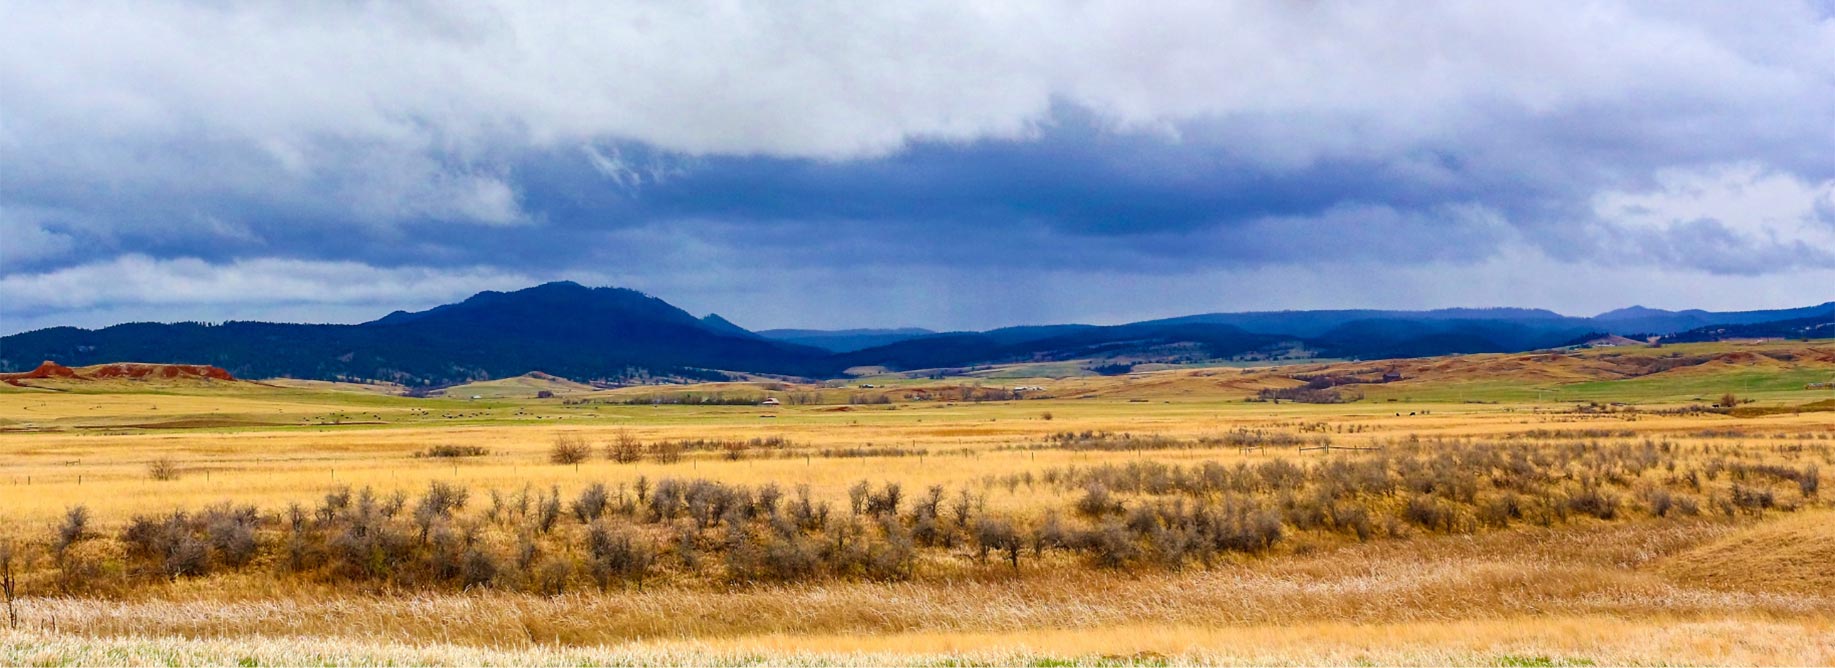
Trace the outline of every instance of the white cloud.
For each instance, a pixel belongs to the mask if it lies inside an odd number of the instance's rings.
[[[482,290],[523,288],[537,281],[529,276],[485,268],[379,268],[353,262],[262,259],[215,264],[193,259],[159,260],[136,254],[74,266],[43,273],[0,276],[0,329],[10,333],[53,324],[102,325],[116,323],[123,312],[144,314],[147,319],[166,321],[186,319],[254,319],[287,315],[323,319],[328,311],[351,314],[360,319],[372,319],[398,308],[424,307],[455,300]],[[311,305],[306,312],[295,307]]]
[[[1835,205],[1835,179],[1815,182],[1766,169],[1756,163],[1734,163],[1687,170],[1665,170],[1656,174],[1654,188],[1636,192],[1609,191],[1595,196],[1592,205],[1599,222],[1596,232],[1612,240],[1601,246],[1621,257],[1641,257],[1728,272],[1765,273],[1805,266],[1835,268],[1835,220],[1827,214]]]
[[[61,256],[72,248],[73,242],[67,235],[47,229],[40,219],[39,212],[25,212],[0,206],[0,272],[23,263],[44,260]]]
[[[166,141],[217,143],[198,159],[260,166],[266,178],[306,177],[349,168],[354,154],[378,152],[431,155],[439,164],[488,161],[501,151],[622,139],[689,154],[759,154],[841,159],[893,152],[914,139],[955,140],[1026,136],[1060,100],[1086,107],[1124,127],[1167,128],[1186,121],[1233,118],[1256,132],[1229,138],[1233,146],[1277,162],[1304,161],[1322,153],[1387,152],[1486,130],[1497,113],[1529,118],[1625,112],[1675,118],[1744,115],[1739,135],[1826,127],[1834,61],[1826,54],[1835,24],[1802,5],[1781,2],[1727,9],[1712,5],[1653,6],[1641,3],[1299,3],[1269,1],[1224,3],[793,4],[508,2],[231,5],[181,2],[12,5],[0,33],[0,87],[8,90],[6,140],[37,168],[110,170],[116,178],[166,180],[118,163]]]

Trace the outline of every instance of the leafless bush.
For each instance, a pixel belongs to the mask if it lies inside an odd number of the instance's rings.
[[[1352,534],[1360,541],[1367,541],[1374,537],[1376,529],[1372,514],[1367,507],[1353,503],[1339,503],[1330,507],[1329,516],[1332,526],[1338,529]]]
[[[1035,558],[1042,556],[1047,549],[1064,549],[1070,545],[1074,537],[1064,525],[1062,518],[1058,512],[1054,510],[1047,512],[1032,534],[1032,546]]]
[[[1643,496],[1651,514],[1658,517],[1666,517],[1675,510],[1676,506],[1675,496],[1669,490],[1658,488],[1647,491]]]
[[[1514,492],[1508,491],[1490,499],[1478,508],[1478,519],[1483,525],[1498,528],[1507,527],[1511,522],[1523,519],[1525,515],[1522,497]]]
[[[668,440],[654,442],[650,447],[651,456],[657,463],[668,464],[679,462],[683,455],[684,448],[679,442]]]
[[[67,552],[70,547],[83,540],[92,536],[89,530],[90,513],[85,505],[78,505],[68,509],[63,522],[59,528],[54,550],[60,558]]]
[[[539,532],[545,534],[551,532],[561,517],[561,505],[559,488],[555,485],[550,492],[539,499],[536,505],[535,518],[535,526]]]
[[[878,457],[904,457],[923,456],[929,454],[928,449],[878,446],[880,447],[859,447],[825,448],[814,451],[813,455],[824,458],[855,458]],[[803,456],[794,451],[783,453],[787,456]],[[803,452],[808,455],[808,450]]]
[[[469,445],[442,444],[429,447],[414,454],[416,458],[461,458],[485,456],[491,453],[489,449],[481,446]]]
[[[1573,512],[1588,515],[1601,519],[1610,520],[1618,517],[1620,502],[1618,496],[1593,485],[1587,485],[1567,499],[1567,508]]]
[[[1747,512],[1755,513],[1774,508],[1778,505],[1774,493],[1769,489],[1738,484],[1731,485],[1729,497],[1734,507]]]
[[[574,570],[571,562],[558,557],[551,557],[540,564],[535,570],[535,588],[538,593],[550,596],[557,596],[564,593],[571,578]]]
[[[871,547],[866,565],[867,576],[881,580],[902,580],[910,578],[915,571],[917,554],[916,544],[911,531],[895,518],[888,517],[881,520],[881,529],[883,541]]]
[[[1089,551],[1093,563],[1099,567],[1115,569],[1127,568],[1139,553],[1139,547],[1119,522],[1111,520],[1096,528],[1082,534],[1079,539],[1080,546]]]
[[[968,528],[970,519],[979,508],[982,501],[974,497],[968,488],[959,489],[955,499],[951,502],[949,510],[955,522],[956,527],[964,530]]]
[[[127,558],[151,565],[159,575],[168,578],[203,575],[208,572],[207,547],[189,530],[187,517],[181,512],[162,518],[141,516],[134,518],[122,533],[121,540],[127,546]]]
[[[141,572],[154,573],[168,579],[206,575],[217,567],[240,568],[252,562],[260,551],[255,532],[260,519],[252,505],[238,508],[224,503],[194,515],[180,512],[161,517],[135,516],[119,536],[130,562],[138,564]]]
[[[743,441],[731,441],[723,444],[722,449],[724,459],[731,461],[736,461],[743,460],[750,445]]]
[[[469,490],[449,483],[436,481],[429,484],[429,489],[417,503],[413,515],[413,519],[422,541],[427,540],[431,529],[435,523],[451,518],[454,511],[464,508],[469,498]]]
[[[760,575],[767,579],[786,582],[810,579],[816,575],[820,562],[816,547],[803,536],[773,537],[764,546]]]
[[[983,517],[977,521],[974,533],[977,549],[978,558],[985,563],[990,552],[997,552],[1003,555],[1016,571],[1019,567],[1019,559],[1023,544],[1019,533],[1009,521]]]
[[[226,502],[208,509],[199,515],[198,521],[201,526],[204,541],[216,561],[230,568],[241,568],[252,562],[258,555],[260,546],[257,539],[257,531],[260,521],[256,507],[249,505],[234,508]]]
[[[571,434],[558,435],[549,451],[549,461],[554,464],[567,465],[576,465],[585,461],[591,456],[592,449],[582,436]]]
[[[1736,480],[1747,480],[1755,476],[1765,476],[1778,480],[1796,484],[1802,496],[1807,499],[1816,498],[1819,492],[1820,480],[1820,470],[1814,465],[1807,465],[1801,469],[1777,464],[1747,464],[1735,462],[1724,464],[1725,468],[1731,471]]]
[[[849,507],[851,515],[859,515],[864,511],[867,498],[870,492],[870,486],[867,481],[862,480],[848,488]]]
[[[17,562],[22,561],[13,540],[0,541],[0,595],[3,595],[7,611],[8,629],[17,629],[19,624],[16,602],[18,595],[18,586],[17,571],[22,569]]]
[[[625,430],[619,430],[610,443],[605,446],[606,458],[618,463],[630,464],[640,461],[643,455],[644,447],[641,441]]]
[[[950,542],[946,536],[946,530],[933,511],[921,507],[913,514],[911,532],[913,540],[922,545],[929,547],[944,545]]]
[[[1457,520],[1457,511],[1449,502],[1428,494],[1417,494],[1408,501],[1403,514],[1407,520],[1431,531],[1454,531]]]
[[[867,495],[865,510],[868,514],[876,516],[896,515],[903,498],[901,486],[895,482],[887,482],[880,491]]]
[[[168,458],[160,458],[149,462],[147,469],[149,478],[158,481],[168,481],[177,480],[180,476],[180,471],[175,462]]]
[[[341,518],[335,525],[334,533],[326,542],[327,549],[342,576],[354,579],[378,579],[387,578],[409,563],[412,557],[412,540],[394,524],[377,513],[356,505],[352,512]]]
[[[474,545],[463,552],[457,578],[459,584],[465,588],[484,586],[489,584],[498,578],[501,568],[497,558],[481,547]]]
[[[1182,440],[1156,434],[1140,435],[1087,430],[1080,432],[1058,432],[1047,437],[1045,447],[1076,451],[1139,451],[1185,449],[1202,447],[1201,442]]]
[[[1099,482],[1093,482],[1085,487],[1083,495],[1076,501],[1075,508],[1078,513],[1086,517],[1094,518],[1120,511],[1121,507],[1120,503],[1114,499],[1105,485]]]
[[[572,511],[575,517],[582,523],[592,523],[604,515],[610,500],[609,494],[605,486],[599,483],[594,483],[586,488],[572,505]]]

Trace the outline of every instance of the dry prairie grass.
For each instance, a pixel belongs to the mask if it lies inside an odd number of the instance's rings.
[[[1506,619],[1523,615],[1685,620],[1749,618],[1827,622],[1835,617],[1835,593],[1727,591],[1671,580],[1660,566],[1693,548],[1743,530],[1738,523],[1696,521],[1677,523],[1646,522],[1561,529],[1528,529],[1469,537],[1451,536],[1355,545],[1201,571],[1118,573],[1040,563],[1017,575],[997,568],[914,582],[841,581],[732,588],[690,584],[547,596],[498,592],[430,593],[273,580],[262,574],[187,580],[121,600],[85,598],[28,598],[20,610],[29,627],[42,627],[53,618],[62,632],[99,636],[143,635],[232,638],[247,635],[363,639],[415,638],[478,646],[607,645],[635,640],[736,638],[754,636],[1011,633],[1045,629],[1104,629],[1133,626],[1200,627],[1302,626],[1315,623],[1398,624],[1436,621]]]
[[[1779,592],[1824,595],[1835,592],[1835,514],[1816,513],[1766,523],[1738,531],[1668,559],[1662,565],[1662,572],[1678,581],[1719,590]]]
[[[1329,406],[1242,404],[1134,404],[1107,402],[1040,401],[829,413],[789,408],[778,421],[760,421],[755,410],[681,407],[620,409],[560,426],[507,417],[482,424],[435,426],[422,423],[368,427],[115,434],[69,433],[0,434],[0,503],[12,512],[0,533],[54,522],[68,506],[86,502],[106,522],[136,512],[201,506],[228,498],[268,508],[319,495],[341,485],[413,492],[434,481],[456,482],[478,489],[558,485],[572,489],[594,481],[629,482],[638,477],[697,477],[743,484],[794,478],[810,483],[819,495],[837,499],[859,478],[904,481],[908,487],[949,486],[1028,468],[1127,461],[1141,455],[1131,452],[1001,451],[1016,444],[1039,443],[1061,431],[1111,431],[1189,439],[1220,436],[1242,428],[1294,432],[1303,424],[1325,424],[1335,445],[1359,446],[1408,436],[1498,438],[1539,430],[1626,430],[1626,440],[1672,438],[1687,442],[1748,442],[1776,435],[1824,440],[1835,434],[1832,413],[1736,418],[1724,416],[1638,416],[1535,413],[1532,406],[1411,406],[1398,417],[1394,406]],[[725,460],[717,453],[689,453],[676,464],[620,464],[597,457],[576,467],[548,465],[548,450],[559,434],[574,434],[598,446],[612,441],[622,430],[648,443],[669,439],[744,440],[761,437],[787,437],[812,458]],[[1154,454],[1165,461],[1257,461],[1235,447]],[[458,462],[413,457],[431,446],[451,444],[489,449],[490,455]],[[867,457],[827,460],[814,456],[822,450],[869,450],[926,450],[925,457]],[[188,473],[178,481],[155,481],[146,476],[148,464],[167,458]],[[1732,434],[1733,438],[1695,438],[1701,432]],[[1041,410],[1054,413],[1054,420],[1038,419]],[[81,403],[88,396],[57,397]]]
[[[789,406],[762,421],[757,408],[425,403],[433,412],[366,397],[384,425],[121,433],[105,430],[0,434],[0,537],[31,542],[40,553],[20,607],[24,627],[0,639],[0,663],[327,663],[591,664],[595,663],[1022,664],[1094,663],[1547,665],[1563,663],[1828,664],[1835,597],[1824,566],[1833,562],[1827,489],[1814,498],[1761,467],[1830,469],[1831,414],[1722,415],[1588,414],[1546,405],[1372,404],[1321,406],[1205,401],[1180,395],[1173,403],[1079,400],[862,407],[844,412]],[[1448,534],[1417,528],[1365,542],[1328,527],[1297,531],[1267,555],[1231,554],[1208,568],[1101,570],[1076,554],[1049,552],[1014,569],[976,561],[969,546],[923,554],[916,576],[900,582],[845,577],[742,586],[669,568],[643,586],[548,596],[517,591],[279,576],[273,560],[159,584],[105,572],[119,583],[91,596],[53,595],[46,541],[69,506],[88,505],[100,557],[122,560],[116,539],[131,518],[234,501],[270,517],[343,486],[419,496],[437,481],[470,489],[475,514],[490,490],[561,487],[570,503],[589,485],[700,479],[744,486],[808,484],[814,497],[844,509],[856,481],[897,482],[913,497],[932,484],[980,494],[988,513],[1015,518],[1027,530],[1048,508],[1068,512],[1084,489],[1043,480],[1046,471],[1112,476],[1134,467],[1294,463],[1309,467],[1371,458],[1370,453],[1299,453],[1286,445],[1247,453],[1230,439],[1241,429],[1342,446],[1457,451],[1468,438],[1540,457],[1581,441],[1634,449],[1647,439],[1673,443],[1677,467],[1575,469],[1558,484],[1576,491],[1584,474],[1611,475],[1624,513],[1609,521],[1585,516],[1541,528],[1523,520]],[[0,394],[0,420],[39,420],[40,403],[64,425],[264,414],[315,425],[368,410],[338,396],[291,390],[256,396]],[[643,441],[787,439],[730,461],[723,452],[688,449],[676,463],[618,463],[598,454],[621,433]],[[1691,470],[1703,475],[1701,516],[1652,518],[1655,489],[1677,486]],[[1798,514],[1718,512],[1710,502],[1738,485],[1767,486]],[[1126,433],[1181,443],[1169,448],[1073,448],[1051,436],[1066,431]],[[549,449],[561,434],[584,439],[596,454],[576,466],[548,464]],[[414,456],[440,444],[489,452],[456,459]],[[153,480],[147,464],[164,459],[186,472],[176,480]],[[1129,506],[1177,496],[1129,491]],[[585,526],[568,520],[565,540],[580,541]],[[1370,506],[1400,514],[1406,498]],[[507,551],[508,534],[486,540]]]
[[[1754,619],[1634,620],[1612,617],[1539,617],[1516,619],[1368,624],[1326,623],[1256,627],[1119,626],[1100,631],[926,632],[879,635],[766,635],[714,640],[656,640],[581,647],[559,646],[485,647],[439,642],[411,643],[379,637],[359,640],[274,637],[205,638],[147,635],[109,637],[0,630],[0,662],[9,665],[489,665],[583,666],[587,665],[988,666],[1386,665],[1535,666],[1594,665],[1826,665],[1835,660],[1835,631],[1828,623]]]
[[[1687,527],[1706,517],[1740,520],[1820,507],[1819,470],[1835,453],[1826,445],[1747,448],[1665,442],[1511,444],[1413,439],[1339,457],[1309,460],[1270,455],[1257,461],[1172,463],[1146,458],[985,476],[957,488],[906,489],[898,482],[849,484],[842,499],[820,497],[794,477],[750,487],[702,479],[651,479],[559,489],[482,492],[439,480],[413,495],[341,488],[312,503],[268,512],[239,500],[167,513],[135,513],[125,528],[115,530],[78,505],[57,531],[20,539],[54,557],[26,574],[28,584],[73,594],[129,595],[171,579],[252,572],[278,578],[427,591],[485,588],[555,594],[591,582],[601,589],[654,582],[716,585],[858,579],[927,581],[988,574],[992,561],[1056,571],[1055,580],[1084,569],[1226,569],[1264,555],[1300,555],[1351,542],[1409,542],[1426,535],[1483,533],[1535,526],[1575,534],[1592,523],[1651,520]]]

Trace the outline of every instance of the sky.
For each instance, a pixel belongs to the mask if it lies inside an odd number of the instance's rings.
[[[1332,1],[793,3],[689,2],[0,2],[0,332],[153,320],[355,322],[556,279],[640,289],[698,314],[717,312],[748,328],[920,326],[957,330],[1049,322],[1109,323],[1213,311],[1331,308],[1540,307],[1583,316],[1618,307],[1741,309],[1799,306],[1835,299],[1835,1],[1337,2]]]

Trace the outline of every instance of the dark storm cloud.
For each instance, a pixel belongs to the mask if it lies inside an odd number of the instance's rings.
[[[343,319],[556,277],[627,284],[764,325],[883,324],[984,327],[1029,318],[1077,321],[1254,306],[1424,306],[1497,302],[1580,310],[1641,302],[1684,306],[1779,305],[1828,297],[1811,279],[1835,272],[1835,26],[1826,3],[1312,4],[1249,2],[1185,4],[1019,3],[916,6],[757,6],[516,4],[241,6],[178,2],[9,7],[0,34],[0,236],[0,330],[119,317],[326,317]],[[1201,286],[1251,281],[1288,289],[1285,303]],[[1062,297],[1065,280],[1126,305],[1126,312]],[[1588,289],[1610,272],[1618,293]]]

